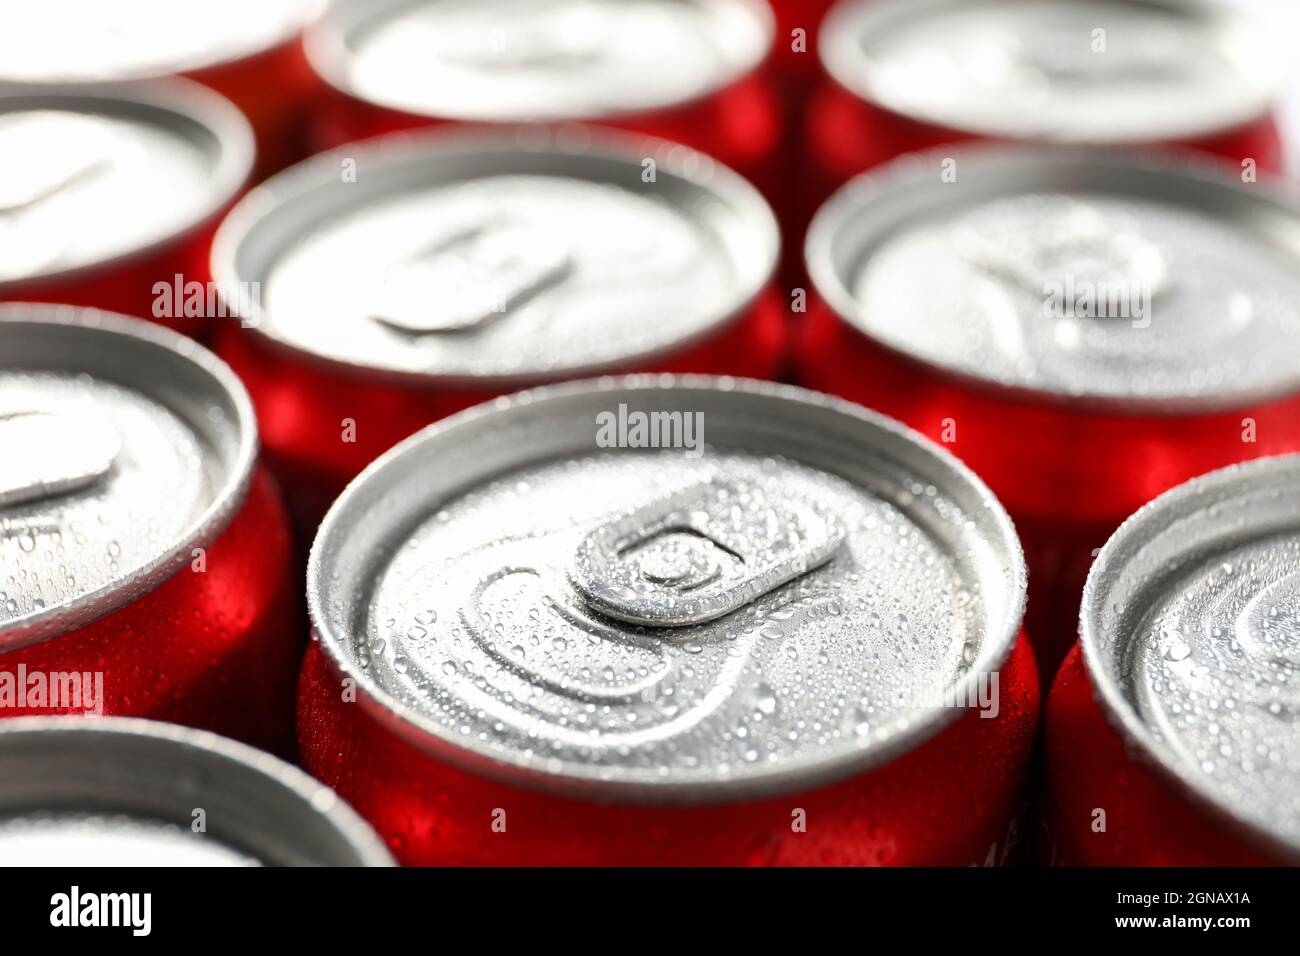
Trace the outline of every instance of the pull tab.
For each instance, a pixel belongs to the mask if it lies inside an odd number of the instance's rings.
[[[65,190],[75,183],[99,174],[107,167],[112,128],[106,123],[89,117],[75,116],[47,111],[21,113],[0,125],[0,153],[12,158],[16,164],[0,180],[0,215],[17,213],[35,206]]]
[[[72,493],[91,486],[104,479],[112,468],[121,450],[120,437],[105,417],[87,406],[74,412],[28,411],[0,414],[0,508]]]
[[[385,278],[382,307],[373,314],[374,320],[399,331],[417,335],[463,331],[474,328],[529,301],[546,290],[562,283],[573,272],[574,260],[571,252],[549,235],[544,238],[532,229],[498,223],[475,227],[453,235],[417,257],[396,265]]]
[[[828,561],[844,540],[845,532],[839,522],[823,508],[787,495],[774,500],[759,486],[736,482],[705,481],[670,494],[620,516],[589,533],[576,548],[570,580],[596,612],[630,623],[664,627],[703,623],[734,611]]]
[[[972,265],[1034,297],[1060,300],[1054,314],[1092,318],[1130,318],[1168,288],[1169,264],[1159,247],[1139,234],[1136,224],[1118,219],[1082,202],[1029,196],[1008,216],[1008,206],[1001,206],[986,220],[978,213],[963,223],[955,234],[958,253]]]

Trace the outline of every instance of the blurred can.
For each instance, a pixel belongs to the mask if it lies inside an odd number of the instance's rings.
[[[133,866],[391,866],[391,858],[372,830],[325,787],[269,755],[207,732],[136,719],[27,718],[0,723],[0,858],[6,866],[79,868]]]
[[[1024,543],[1032,581],[1027,628],[1048,674],[1068,650],[1084,579],[1093,556],[1122,520],[1152,497],[1200,473],[1241,460],[1300,449],[1300,212],[1266,184],[1245,185],[1213,165],[1182,157],[1166,161],[1081,149],[984,147],[905,158],[851,183],[820,211],[808,238],[807,258],[817,295],[801,329],[798,347],[801,383],[878,408],[947,445],[985,480],[1011,512]],[[951,158],[956,179],[943,175]]]
[[[1080,621],[1081,640],[1061,669],[1046,709],[1047,828],[1051,861],[1068,865],[1203,865],[1300,864],[1300,741],[1295,722],[1300,696],[1300,456],[1284,456],[1236,466],[1200,477],[1163,495],[1132,516],[1106,545],[1089,575]]]
[[[1283,164],[1281,140],[1272,113],[1288,52],[1241,12],[1196,0],[844,0],[830,12],[821,31],[820,56],[828,76],[808,111],[806,138],[813,207],[855,174],[905,153],[979,138],[1033,144],[1190,147],[1260,171],[1277,171]]]
[[[774,377],[786,362],[787,312],[771,280],[780,242],[773,215],[754,188],[704,155],[672,143],[578,128],[481,132],[445,131],[404,134],[322,155],[269,181],[246,197],[220,229],[212,254],[219,287],[252,289],[242,323],[226,322],[218,348],[247,384],[257,410],[268,460],[285,484],[307,543],[333,497],[376,456],[423,426],[447,414],[523,386],[608,371],[691,371]]]
[[[64,302],[145,317],[195,337],[204,333],[211,312],[204,296],[186,296],[186,286],[207,278],[207,255],[217,223],[243,187],[252,169],[254,148],[247,122],[226,100],[196,84],[177,80],[145,85],[44,87],[39,89],[0,86],[0,154],[7,158],[0,186],[0,300]]]
[[[306,60],[302,45],[303,30],[320,14],[321,0],[118,0],[44,0],[34,3],[9,3],[0,15],[0,83],[38,84],[59,83],[102,84],[183,76],[200,82],[228,98],[245,114],[256,132],[260,169],[266,173],[282,167],[300,155],[308,106],[319,94],[320,84]]]
[[[385,132],[443,123],[497,124],[595,122],[685,144],[705,152],[758,185],[769,197],[784,187],[781,148],[784,136],[780,98],[766,63],[773,41],[772,11],[760,0],[482,0],[470,4],[444,0],[346,0],[336,3],[307,35],[307,55],[330,92],[318,116],[316,144],[324,148]]]
[[[234,373],[195,343],[147,324],[69,306],[0,305],[0,511],[0,553],[5,571],[0,587],[0,717],[64,712],[149,717],[202,727],[285,753],[292,749],[293,689],[303,643],[291,572],[290,534],[284,508],[269,475],[255,467],[257,440],[252,408]]]
[[[416,435],[371,466],[334,505],[314,545],[307,579],[314,634],[300,683],[300,749],[304,767],[335,789],[375,826],[401,861],[414,864],[996,864],[1010,852],[1040,696],[1032,652],[1020,633],[1025,569],[1010,521],[987,489],[957,461],[898,424],[841,402],[789,387],[725,379],[659,376],[554,385],[466,412]]]

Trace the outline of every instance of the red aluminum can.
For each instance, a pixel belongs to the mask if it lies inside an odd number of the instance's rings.
[[[201,82],[231,100],[249,119],[257,135],[259,169],[270,173],[301,156],[307,110],[321,87],[305,58],[302,45],[303,30],[319,15],[323,0],[135,0],[105,3],[100,0],[42,0],[38,3],[11,4],[0,17],[0,83],[44,84],[53,83],[104,84],[182,76]]]
[[[374,458],[424,425],[460,409],[523,386],[608,371],[694,371],[774,378],[786,362],[787,311],[771,280],[780,240],[772,213],[753,187],[704,156],[677,144],[579,127],[527,128],[510,131],[429,130],[343,148],[291,169],[250,193],[222,226],[213,248],[213,272],[220,288],[252,289],[242,323],[227,322],[219,334],[219,351],[243,378],[257,408],[267,459],[286,486],[306,542],[334,496]]]
[[[1300,455],[1260,460],[1205,475],[1162,495],[1130,518],[1103,549],[1089,575],[1080,618],[1081,639],[1062,667],[1046,706],[1046,828],[1050,861],[1067,865],[1203,865],[1300,864],[1300,738],[1294,725],[1300,697],[1295,678],[1300,649]]]
[[[686,144],[713,157],[758,185],[774,202],[787,186],[782,162],[783,118],[780,95],[766,63],[773,41],[772,11],[760,0],[478,0],[473,4],[431,0],[347,0],[335,4],[307,35],[307,55],[329,91],[318,115],[316,145],[322,149],[385,132],[446,123],[494,124],[594,122]]]
[[[819,214],[810,232],[806,257],[817,295],[799,333],[800,382],[877,408],[944,443],[986,480],[1017,521],[1033,579],[1028,620],[1038,658],[1049,674],[1068,649],[1082,584],[1095,553],[1124,518],[1154,496],[1204,471],[1246,459],[1300,449],[1300,378],[1293,358],[1300,347],[1300,262],[1289,237],[1300,234],[1300,212],[1268,184],[1245,184],[1185,155],[1160,160],[1083,149],[982,147],[904,158],[845,187]]]
[[[808,109],[806,135],[810,211],[854,175],[901,154],[953,143],[989,139],[1029,144],[1071,144],[1121,147],[1182,146],[1213,154],[1239,165],[1250,159],[1254,169],[1273,172],[1283,167],[1282,143],[1272,114],[1285,55],[1246,14],[1199,0],[1144,0],[1140,3],[1041,0],[842,0],[826,18],[818,46],[827,77]]]
[[[206,304],[186,308],[185,285],[207,275],[207,257],[214,229],[251,174],[254,149],[249,125],[228,101],[196,84],[175,80],[145,85],[30,87],[0,87],[0,151],[6,158],[4,182],[0,184],[0,300],[69,303],[146,317],[195,337],[205,333],[211,311]]]
[[[837,400],[785,386],[730,379],[647,376],[553,385],[464,412],[414,436],[373,464],[335,503],[314,544],[307,580],[314,634],[299,687],[300,750],[304,767],[346,798],[407,864],[996,864],[1009,854],[1037,718],[1038,684],[1032,652],[1021,633],[1025,570],[1011,522],[986,488],[953,458],[896,423]]]
[[[203,727],[282,753],[292,750],[293,688],[302,648],[286,513],[270,477],[255,465],[257,438],[251,402],[230,369],[192,341],[144,323],[70,306],[0,305],[0,470],[0,545],[5,573],[0,586],[0,717],[62,713],[140,716]]]

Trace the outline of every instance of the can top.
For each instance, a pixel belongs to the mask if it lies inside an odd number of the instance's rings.
[[[6,570],[0,585],[0,653],[57,635],[129,603],[192,562],[194,549],[204,547],[224,528],[242,502],[257,451],[256,425],[249,400],[241,384],[224,364],[194,342],[143,322],[67,306],[4,304],[0,306],[0,447],[7,451],[0,458],[0,563]]]
[[[1197,138],[1229,130],[1266,117],[1283,81],[1287,59],[1279,41],[1239,11],[1192,0],[860,0],[840,4],[831,11],[820,34],[819,51],[824,67],[840,85],[872,103],[911,119],[971,134],[1045,142],[1120,144]]]
[[[1089,574],[1081,611],[1082,647],[1097,695],[1110,721],[1182,790],[1276,854],[1300,860],[1300,735],[1296,731],[1300,692],[1294,677],[1300,664],[1300,455],[1261,460],[1213,472],[1166,492],[1132,516],[1105,545]]]
[[[706,802],[808,787],[855,773],[910,750],[959,715],[955,702],[974,701],[1009,653],[1019,629],[1026,581],[1022,553],[1010,520],[985,486],[948,453],[889,419],[817,393],[764,383],[667,375],[605,379],[546,387],[482,405],[438,423],[391,450],[352,483],[322,523],[308,565],[309,608],[322,647],[342,672],[356,679],[361,703],[395,732],[436,757],[508,781],[567,793],[638,802]]]
[[[1269,185],[1241,183],[1210,161],[1180,157],[1146,158],[1085,148],[980,146],[906,157],[851,182],[820,211],[809,232],[806,251],[809,271],[819,292],[848,323],[886,348],[976,384],[1020,390],[1044,399],[1168,411],[1231,407],[1300,390],[1300,210]]]
[[[316,157],[271,179],[245,197],[220,228],[213,247],[212,270],[222,288],[247,289],[243,324],[304,354],[366,371],[437,381],[536,381],[621,366],[682,347],[732,321],[770,281],[780,245],[772,211],[753,187],[703,154],[658,140],[579,127],[399,134]]]
[[[189,81],[173,80],[150,85],[27,87],[0,87],[0,154],[6,158],[5,174],[0,184],[0,297],[21,298],[21,284],[92,268],[144,253],[198,227],[230,203],[251,172],[254,155],[252,133],[245,118],[223,98]]]
[[[374,832],[328,788],[270,755],[207,732],[139,719],[66,717],[0,720],[0,762],[6,769],[0,780],[0,856],[8,865],[73,867],[117,865],[192,866],[392,865],[391,858]]]
[[[242,60],[292,40],[320,12],[320,0],[116,0],[43,0],[37,3],[6,3],[0,17],[0,81],[31,83],[143,80],[199,70]]]
[[[755,0],[413,0],[346,0],[333,6],[308,34],[306,50],[317,72],[331,85],[365,102],[432,118],[487,122],[602,120],[680,106],[716,93],[756,69],[771,47],[774,29],[770,9]]]

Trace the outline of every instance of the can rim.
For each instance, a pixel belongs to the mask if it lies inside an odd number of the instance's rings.
[[[397,8],[410,5],[410,0],[337,0],[305,30],[303,45],[307,60],[316,76],[331,89],[361,103],[407,115],[423,116],[429,119],[476,123],[489,122],[471,113],[434,114],[410,111],[409,107],[365,97],[348,81],[346,65],[350,58],[345,36],[365,23],[381,19]],[[735,71],[719,82],[700,92],[648,108],[610,108],[591,115],[575,116],[545,122],[614,122],[638,116],[656,115],[690,107],[705,102],[759,70],[771,54],[775,42],[776,22],[770,6],[761,0],[704,0],[711,3],[725,2],[746,10],[765,33],[765,42],[752,62],[741,64]],[[527,117],[516,117],[505,126],[538,121]]]
[[[788,401],[829,416],[845,417],[944,469],[985,510],[1013,568],[1004,620],[987,624],[987,639],[964,676],[953,686],[972,693],[980,673],[994,672],[1005,664],[1022,632],[1027,580],[1023,551],[1012,520],[988,486],[955,456],[902,423],[842,399],[793,386],[749,379],[688,374],[635,374],[573,381],[543,386],[482,403],[440,421],[407,438],[376,459],[347,486],[321,522],[311,548],[307,570],[307,601],[312,633],[334,671],[354,681],[358,702],[382,727],[430,757],[503,783],[579,798],[611,799],[634,804],[710,804],[803,791],[861,774],[913,750],[957,720],[964,711],[954,707],[928,706],[923,717],[889,739],[832,760],[807,760],[776,773],[683,786],[662,779],[630,781],[603,779],[596,772],[555,772],[474,751],[442,731],[436,724],[383,690],[365,670],[355,667],[346,648],[349,636],[330,627],[324,604],[328,575],[325,552],[334,537],[346,536],[347,512],[364,487],[378,475],[430,442],[460,440],[462,432],[491,428],[493,420],[540,403],[623,393],[628,391],[690,389]]]
[[[104,762],[98,773],[88,775],[88,787],[116,774],[130,774],[122,748],[143,747],[167,757],[204,760],[213,764],[203,776],[206,784],[219,786],[231,780],[232,774],[240,773],[239,792],[231,797],[243,802],[254,798],[257,791],[280,791],[302,810],[324,821],[340,845],[329,849],[345,856],[347,860],[297,859],[292,865],[334,865],[393,866],[392,856],[375,832],[341,797],[303,771],[263,751],[204,730],[140,718],[63,716],[59,717],[21,717],[0,721],[0,751],[29,739],[41,747],[42,761],[48,764],[58,743],[71,739],[91,741],[87,748]],[[188,824],[195,793],[185,789],[184,820]],[[286,841],[286,832],[279,830],[269,836],[282,843]],[[304,832],[296,835],[302,840],[323,834]],[[131,811],[115,805],[103,809],[121,813]],[[26,790],[20,795],[30,800],[39,796]],[[159,789],[150,787],[150,797],[158,797]],[[141,812],[158,809],[141,803]],[[294,851],[305,856],[311,850],[301,849]],[[162,783],[171,782],[171,777],[163,776]]]
[[[81,307],[35,303],[0,303],[0,331],[26,326],[46,328],[62,326],[83,331],[74,334],[101,334],[131,343],[128,347],[162,353],[156,357],[167,359],[207,377],[216,392],[229,401],[238,442],[223,482],[214,490],[213,500],[195,517],[172,545],[141,566],[114,577],[100,587],[42,611],[0,623],[0,653],[20,649],[47,641],[106,615],[134,601],[177,573],[195,547],[207,547],[226,529],[242,505],[252,481],[259,445],[257,425],[252,403],[241,381],[221,359],[197,342],[162,327],[109,312]],[[174,413],[202,436],[202,424],[173,409]],[[129,388],[140,389],[140,383],[123,382]]]
[[[85,78],[28,81],[0,76],[0,84],[36,88],[52,84],[72,83],[89,86],[110,86],[125,83],[164,81],[168,82],[176,78],[192,78],[211,70],[237,66],[253,60],[269,52],[291,44],[313,23],[322,16],[330,0],[293,0],[300,11],[280,29],[267,35],[263,41],[252,45],[244,44],[233,51],[219,52],[195,58],[189,62],[155,69],[135,69],[101,82]]]
[[[70,268],[54,268],[0,282],[0,298],[21,299],[25,289],[55,280],[72,282],[149,257],[199,233],[224,211],[250,180],[257,155],[252,126],[236,106],[226,98],[195,81],[178,77],[149,81],[130,81],[96,84],[0,84],[0,108],[63,108],[91,114],[117,113],[129,117],[155,115],[196,127],[211,136],[219,152],[207,190],[207,200],[187,223],[143,243]]]
[[[940,110],[918,110],[898,101],[855,67],[858,61],[856,41],[866,28],[877,29],[891,20],[925,17],[953,4],[953,0],[843,0],[830,9],[818,39],[818,58],[826,75],[837,85],[859,99],[892,116],[960,134],[990,137],[1004,137],[1018,142],[1041,145],[1087,143],[1117,147],[1166,140],[1193,140],[1245,127],[1268,117],[1283,88],[1280,78],[1262,91],[1257,104],[1214,122],[1189,116],[1180,124],[1163,117],[1167,126],[1142,135],[1093,137],[1074,139],[1048,133],[1032,133],[988,125],[966,125]],[[1244,11],[1205,0],[1140,0],[1142,6],[1199,17],[1205,20],[1232,21],[1244,27],[1252,22]]]
[[[867,327],[856,299],[835,267],[832,250],[838,237],[860,217],[864,208],[883,199],[898,199],[897,185],[919,179],[922,172],[930,179],[938,162],[952,157],[990,169],[1011,161],[1058,169],[1069,164],[1160,175],[1179,179],[1190,186],[1214,189],[1233,197],[1269,204],[1300,223],[1300,190],[1279,177],[1262,178],[1249,186],[1224,176],[1221,164],[1210,158],[1170,149],[1142,153],[1102,146],[1012,145],[992,142],[933,148],[901,156],[851,179],[818,209],[804,239],[804,262],[814,289],[844,325],[896,359],[930,371],[976,391],[1020,400],[1114,414],[1179,415],[1232,410],[1262,402],[1282,399],[1300,391],[1300,368],[1293,379],[1271,387],[1183,396],[1085,394],[1047,384],[1039,386],[982,377],[950,361],[916,355],[903,344],[886,340]]]
[[[264,223],[273,219],[289,202],[304,199],[327,182],[336,182],[340,162],[345,159],[377,164],[382,168],[400,168],[422,159],[483,153],[503,156],[532,153],[558,157],[589,158],[613,163],[638,161],[647,150],[676,158],[668,169],[662,161],[659,169],[702,191],[720,194],[752,220],[752,229],[767,235],[764,260],[744,277],[733,304],[707,319],[690,335],[661,346],[592,364],[557,368],[552,371],[481,375],[420,371],[379,366],[311,352],[276,332],[274,321],[266,321],[259,294],[229,305],[229,317],[260,340],[322,370],[411,386],[459,388],[483,387],[520,388],[546,381],[611,373],[680,353],[731,325],[752,309],[774,279],[781,252],[781,237],[775,214],[757,188],[727,166],[690,147],[651,136],[584,124],[442,128],[398,132],[342,146],[309,158],[257,185],[237,202],[217,229],[211,248],[210,270],[219,290],[244,288],[249,278],[240,268],[241,249]],[[268,261],[259,272],[272,268]]]
[[[1111,728],[1117,733],[1129,752],[1134,754],[1175,792],[1225,825],[1233,834],[1268,852],[1300,863],[1300,842],[1290,840],[1251,821],[1166,753],[1125,694],[1111,668],[1107,667],[1097,610],[1107,601],[1107,580],[1116,574],[1111,565],[1122,566],[1131,540],[1147,538],[1153,529],[1165,526],[1168,518],[1177,516],[1179,506],[1200,504],[1231,490],[1245,477],[1284,477],[1294,482],[1300,479],[1300,453],[1259,458],[1208,472],[1160,494],[1126,519],[1103,546],[1090,569],[1083,591],[1079,620],[1079,641],[1093,696]]]

